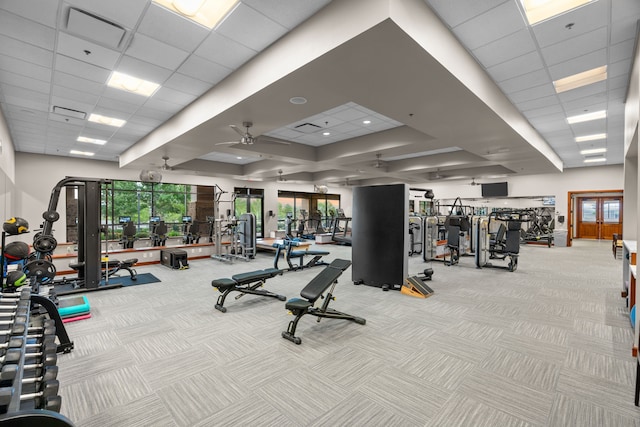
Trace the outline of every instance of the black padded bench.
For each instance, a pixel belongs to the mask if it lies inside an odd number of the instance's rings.
[[[228,310],[224,306],[225,299],[231,292],[236,291],[241,293],[235,298],[238,299],[245,294],[251,294],[276,298],[282,301],[286,301],[286,297],[269,291],[258,288],[264,285],[267,279],[283,274],[281,270],[272,268],[233,275],[232,278],[225,278],[212,280],[211,285],[221,292],[216,303],[215,308],[224,313]]]
[[[132,267],[138,262],[138,258],[131,258],[123,261],[112,259],[105,262],[100,262],[102,270],[102,277],[110,277],[116,273],[121,270],[125,270],[129,273],[130,277],[133,281],[137,280],[137,273]],[[85,262],[81,262],[79,263],[73,263],[69,264],[69,267],[76,271],[79,271],[84,268]]]
[[[301,338],[295,336],[295,332],[298,322],[305,314],[309,314],[318,317],[318,323],[322,317],[326,318],[350,320],[363,325],[367,322],[365,319],[341,312],[328,308],[330,302],[334,300],[333,293],[337,280],[348,267],[352,264],[350,260],[336,259],[308,283],[302,290],[300,294],[302,298],[293,298],[286,303],[285,308],[291,312],[295,317],[288,325],[287,331],[282,332],[282,337],[297,344],[301,344]],[[321,307],[314,307],[314,303],[328,290],[329,290]]]
[[[284,240],[282,244],[278,243],[274,243],[272,246],[277,249],[274,260],[274,268],[278,269],[278,262],[283,249],[285,249],[285,259],[289,267],[288,270],[293,271],[316,266],[325,265],[323,266],[329,265],[328,263],[320,260],[323,256],[331,254],[327,251],[309,250],[293,250],[293,248],[299,246],[299,242],[288,240]],[[311,256],[314,257],[305,264],[304,263],[304,256]],[[298,264],[293,264],[292,259],[298,258]]]

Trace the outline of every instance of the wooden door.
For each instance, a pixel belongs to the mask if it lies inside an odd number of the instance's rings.
[[[576,238],[598,239],[612,240],[613,234],[616,233],[621,234],[622,230],[622,196],[613,196],[609,197],[583,197],[577,198],[577,217]]]

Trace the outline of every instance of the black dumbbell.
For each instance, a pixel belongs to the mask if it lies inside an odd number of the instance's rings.
[[[23,368],[26,371],[36,370],[45,368],[48,366],[53,366],[57,364],[57,353],[45,353],[45,354],[41,361],[38,363],[25,364]]]
[[[14,382],[17,377],[19,372],[20,372],[20,368],[18,364],[4,364],[0,370],[0,387],[12,387]]]
[[[44,345],[39,346],[41,347],[35,350],[39,350],[41,351],[29,352],[25,352],[25,358],[27,358],[31,360],[33,358],[40,357],[40,358],[46,355],[47,354],[53,353],[57,353],[57,345],[54,343],[48,343]]]
[[[44,382],[56,379],[58,374],[58,366],[55,365],[51,366],[45,366],[39,373],[38,371],[39,376],[28,377],[24,377],[27,373],[23,374],[23,375],[23,379],[22,384],[30,384]]]
[[[10,326],[16,323],[26,323],[27,321],[27,317],[25,316],[16,316],[12,319],[8,320],[0,320],[0,327],[3,326]]]
[[[34,407],[37,409],[44,409],[46,404],[47,398],[52,398],[58,395],[59,387],[59,380],[51,380],[41,383],[37,392],[22,394],[20,397],[20,402],[25,401],[34,400]]]
[[[6,342],[14,336],[24,336],[27,329],[26,323],[15,323],[9,328],[0,330],[0,343]]]
[[[3,356],[0,356],[0,363],[3,364],[16,364],[20,362],[23,353],[22,349],[9,348]]]

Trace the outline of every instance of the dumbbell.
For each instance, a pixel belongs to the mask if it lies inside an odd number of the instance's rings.
[[[23,353],[22,349],[11,348],[6,351],[6,353],[2,356],[0,356],[0,364],[16,364],[20,362]]]
[[[23,373],[23,379],[22,384],[31,384],[45,382],[56,379],[58,374],[58,366],[54,365],[50,366],[45,366],[38,374],[39,376],[29,377],[25,378]]]
[[[49,366],[53,366],[57,364],[57,353],[45,353],[41,361],[38,363],[25,364],[23,367],[24,371],[31,371],[40,372],[37,370],[43,370]]]
[[[1,311],[0,309],[0,319],[12,319],[16,317],[17,316],[21,316],[26,317],[29,313],[29,309],[30,308],[26,307],[16,306],[18,307],[13,308],[9,311]]]
[[[0,343],[4,343],[8,341],[15,336],[23,336],[27,330],[27,325],[24,323],[14,323],[11,327],[5,330],[0,330]]]
[[[12,319],[8,320],[0,320],[0,327],[3,326],[8,326],[12,325],[16,323],[26,323],[27,321],[27,317],[25,316],[16,316]]]
[[[20,368],[18,364],[4,364],[0,370],[0,387],[12,387],[15,379],[20,371]]]
[[[34,400],[34,409],[46,409],[55,410],[55,406],[62,401],[54,398],[58,397],[59,385],[59,381],[55,379],[43,382],[38,386],[38,391],[31,393],[21,394],[20,401],[25,401]],[[58,404],[58,406],[57,413],[60,409]]]
[[[54,343],[47,342],[47,343],[40,345],[36,352],[25,352],[25,358],[29,358],[29,359],[38,357],[42,357],[46,355],[47,354],[54,353],[54,355],[57,351],[57,345]]]

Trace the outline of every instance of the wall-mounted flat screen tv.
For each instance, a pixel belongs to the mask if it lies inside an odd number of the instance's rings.
[[[499,182],[497,183],[481,184],[482,197],[508,197],[508,182]]]

